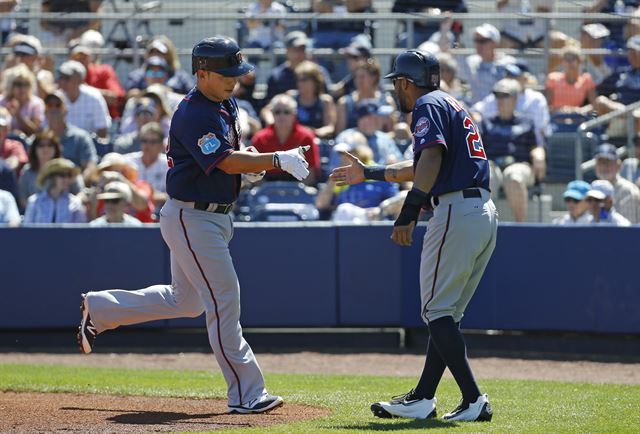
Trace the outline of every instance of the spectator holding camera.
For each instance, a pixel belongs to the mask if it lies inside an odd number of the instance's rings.
[[[640,191],[636,185],[622,177],[619,173],[622,163],[617,153],[615,146],[609,143],[603,143],[597,147],[594,157],[596,161],[595,169],[598,179],[608,181],[614,188],[613,201],[616,205],[617,211],[621,214],[633,224],[640,223]]]
[[[155,221],[153,213],[155,209],[155,204],[153,198],[153,188],[145,181],[138,179],[138,174],[136,168],[126,156],[113,152],[105,155],[93,174],[88,178],[93,187],[85,191],[85,200],[88,204],[88,214],[92,219],[103,214],[104,214],[104,202],[98,198],[99,194],[104,192],[106,184],[113,181],[119,181],[128,185],[132,192],[131,205],[127,209],[127,213],[135,217],[143,223],[151,223]]]
[[[53,132],[60,142],[62,149],[62,156],[70,160],[85,173],[92,170],[98,160],[96,148],[90,134],[86,131],[71,124],[67,123],[67,117],[68,111],[64,96],[60,91],[55,93],[47,94],[44,99],[45,107],[45,116],[48,127]]]
[[[119,181],[113,181],[106,184],[102,193],[97,194],[97,199],[103,201],[104,205],[104,215],[95,219],[88,224],[93,227],[106,227],[111,225],[136,226],[141,226],[142,224],[138,219],[126,213],[127,208],[131,202],[131,189],[126,183]]]
[[[592,182],[590,191],[587,194],[587,201],[589,205],[591,214],[593,218],[593,223],[600,224],[610,224],[616,226],[626,227],[631,225],[630,221],[615,210],[614,205],[614,187],[609,181],[603,180],[596,180]]]

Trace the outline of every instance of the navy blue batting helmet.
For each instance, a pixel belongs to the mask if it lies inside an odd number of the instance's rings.
[[[415,50],[409,50],[401,53],[394,59],[392,71],[383,78],[388,79],[392,79],[398,77],[404,78],[412,82],[418,87],[434,89],[438,89],[440,85],[440,67],[438,59],[432,54],[427,52]]]
[[[194,47],[192,51],[192,75],[198,70],[212,71],[228,77],[235,77],[244,75],[254,70],[254,66],[244,60],[239,46],[236,41],[228,37],[222,36],[214,36],[199,41]]]

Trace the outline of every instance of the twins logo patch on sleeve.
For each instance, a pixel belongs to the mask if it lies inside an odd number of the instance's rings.
[[[427,134],[428,131],[430,127],[430,123],[429,119],[425,117],[420,117],[416,123],[415,128],[415,136],[420,137],[422,137]]]
[[[215,136],[215,134],[210,132],[200,138],[197,143],[200,148],[202,153],[206,155],[212,154],[217,151],[221,144],[220,140]]]

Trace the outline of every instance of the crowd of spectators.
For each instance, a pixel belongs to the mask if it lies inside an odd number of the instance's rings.
[[[20,33],[10,21],[2,27],[3,44],[12,52],[2,60],[0,88],[0,224],[89,222],[99,226],[114,223],[129,225],[156,222],[158,210],[167,199],[165,184],[167,162],[164,152],[173,110],[194,85],[193,76],[182,68],[173,40],[164,35],[156,35],[145,43],[143,64],[122,77],[98,55],[106,43],[98,20],[82,20],[69,27],[68,21],[43,20],[39,37]],[[598,0],[585,11],[629,14],[634,18],[608,26],[586,21],[577,40],[555,29],[549,35],[552,47],[561,49],[559,56],[550,56],[547,71],[533,70],[522,56],[505,55],[503,48],[524,49],[543,46],[545,29],[537,19],[489,21],[467,30],[449,14],[469,11],[465,0],[396,0],[391,11],[424,14],[435,19],[416,21],[412,33],[403,28],[398,32],[396,47],[416,46],[435,53],[441,62],[441,88],[455,96],[477,122],[491,166],[493,197],[505,197],[516,221],[526,221],[531,188],[545,180],[547,169],[547,147],[556,119],[574,115],[582,120],[616,110],[640,99],[640,14],[637,1],[625,0],[623,13],[618,10],[620,1]],[[248,7],[242,29],[245,47],[268,49],[285,48],[285,60],[267,74],[264,94],[257,90],[255,73],[243,77],[233,93],[238,101],[244,146],[254,146],[258,151],[269,152],[307,145],[311,174],[305,183],[318,191],[315,205],[326,219],[364,221],[393,217],[408,185],[397,187],[383,183],[365,183],[360,187],[338,188],[326,178],[331,169],[345,162],[345,150],[372,164],[388,164],[412,156],[409,114],[401,113],[381,77],[387,68],[374,53],[371,23],[364,20],[328,22],[293,28],[283,19],[272,24],[259,17],[284,15],[296,10],[288,1],[260,0]],[[558,224],[606,222],[621,225],[640,223],[640,172],[637,158],[622,160],[616,146],[606,142],[594,153],[596,182],[589,184],[573,180],[563,195],[569,212]],[[312,0],[308,10],[320,13],[374,12],[372,0]],[[553,12],[556,1],[496,0],[498,12]],[[100,12],[103,1],[44,1],[42,11]],[[582,48],[623,49],[625,56],[584,55]],[[286,173],[268,170],[263,182],[293,181]],[[315,59],[311,48],[332,48],[337,56]],[[612,121],[607,132],[613,143],[626,130]],[[67,58],[53,61],[47,50],[66,46]],[[470,55],[453,54],[468,39],[476,52]]]

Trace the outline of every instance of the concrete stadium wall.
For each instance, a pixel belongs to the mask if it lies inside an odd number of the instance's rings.
[[[242,325],[249,327],[421,327],[418,274],[420,246],[425,227],[417,228],[412,248],[401,248],[390,243],[390,225],[361,226],[237,224],[231,250],[242,290]],[[640,228],[587,227],[565,228],[537,225],[504,225],[500,226],[496,251],[463,321],[464,328],[487,329],[621,333],[640,333],[640,317],[636,314],[640,301],[640,285],[635,262],[636,246],[640,245]],[[1,278],[0,329],[63,328],[78,325],[79,292],[109,288],[135,289],[170,281],[169,253],[156,226],[141,228],[101,228],[77,227],[0,229],[0,268]],[[174,327],[203,326],[203,318],[159,321],[144,325],[150,327]]]

